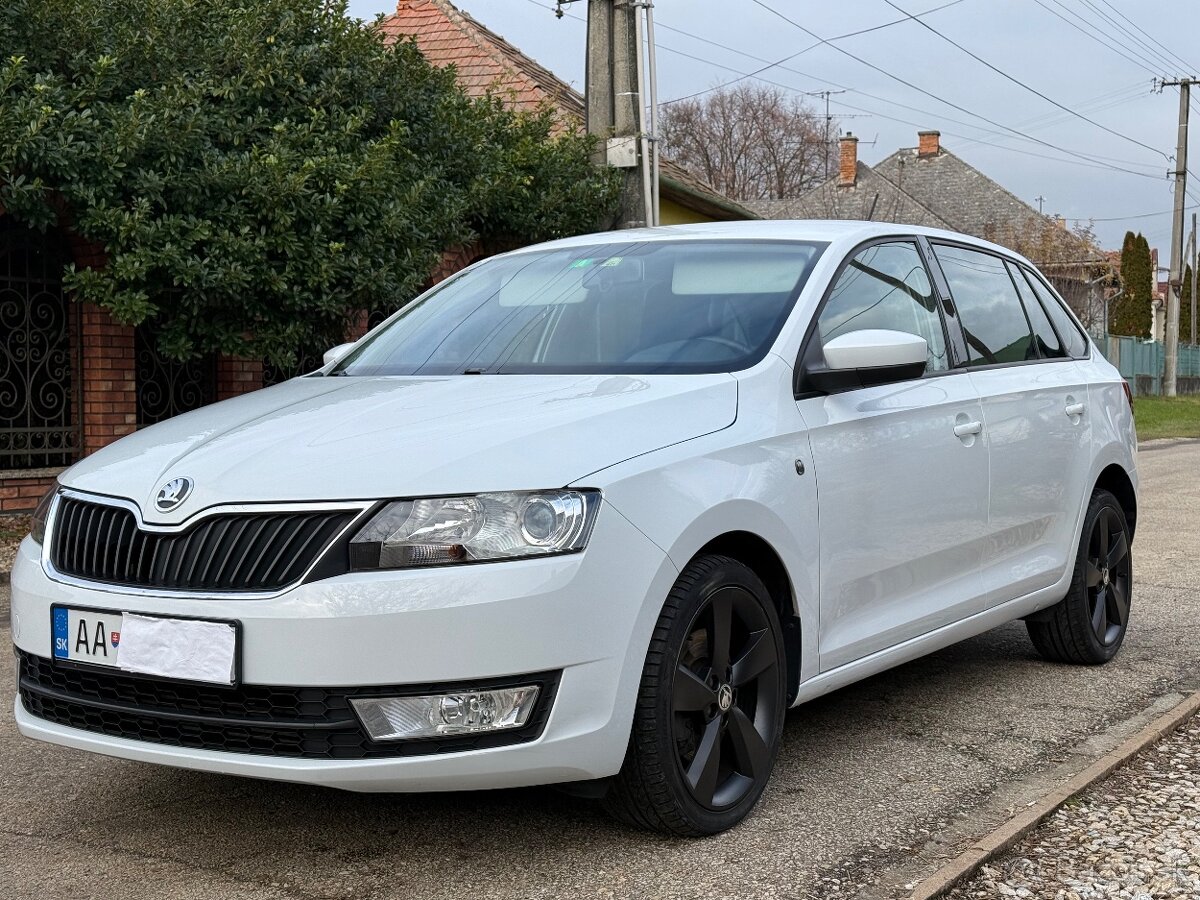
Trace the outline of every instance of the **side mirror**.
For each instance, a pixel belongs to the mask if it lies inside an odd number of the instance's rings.
[[[327,366],[334,364],[344,358],[355,345],[355,342],[347,342],[336,346],[326,351],[323,356],[323,365]]]
[[[823,345],[824,366],[807,365],[804,373],[807,381],[820,391],[831,393],[918,378],[924,373],[927,363],[928,347],[925,339],[911,333],[880,329],[867,329],[847,333],[831,339]]]

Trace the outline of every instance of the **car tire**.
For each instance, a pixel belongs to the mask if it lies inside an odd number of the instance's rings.
[[[741,822],[759,799],[767,783],[778,750],[786,709],[786,660],[779,617],[769,592],[753,570],[733,559],[713,554],[694,561],[681,573],[665,603],[652,636],[641,679],[626,758],[603,802],[611,813],[627,823],[646,829],[679,836],[700,836],[721,832]]]
[[[1105,663],[1116,655],[1125,637],[1132,598],[1132,560],[1129,528],[1122,506],[1110,492],[1098,488],[1092,496],[1086,513],[1069,591],[1063,600],[1026,622],[1031,640],[1041,655],[1051,661],[1090,665]]]

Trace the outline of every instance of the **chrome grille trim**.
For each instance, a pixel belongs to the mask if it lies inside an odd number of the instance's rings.
[[[239,599],[263,599],[278,596],[306,579],[332,546],[358,526],[376,501],[225,504],[208,508],[175,525],[145,523],[136,502],[62,487],[51,508],[42,549],[42,565],[48,577],[61,583],[124,594]],[[105,533],[105,540],[59,547],[64,528],[73,533]],[[195,587],[197,579],[207,585],[243,581],[244,587]],[[104,576],[113,572],[134,574],[119,581]],[[303,559],[303,565],[289,566],[288,559]]]

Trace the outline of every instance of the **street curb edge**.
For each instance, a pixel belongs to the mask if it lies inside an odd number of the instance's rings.
[[[975,874],[982,866],[1012,847],[1069,800],[1106,778],[1137,755],[1172,733],[1200,710],[1200,691],[1198,690],[1063,784],[973,844],[965,851],[919,883],[909,896],[909,900],[935,900]]]

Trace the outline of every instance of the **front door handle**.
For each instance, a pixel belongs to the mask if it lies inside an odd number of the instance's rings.
[[[982,421],[970,421],[964,423],[955,425],[953,431],[956,437],[962,438],[981,433],[982,429]]]
[[[1080,402],[1066,404],[1065,412],[1068,417],[1072,417],[1082,416],[1085,410],[1085,403]]]

